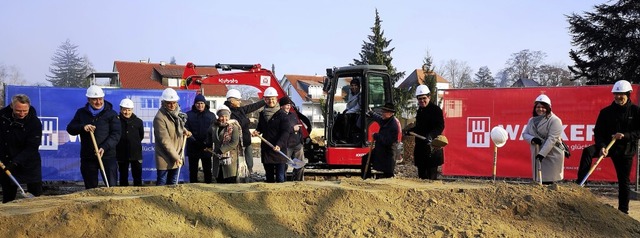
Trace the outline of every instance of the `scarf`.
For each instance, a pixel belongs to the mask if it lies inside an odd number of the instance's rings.
[[[221,142],[222,145],[220,146],[229,144],[231,142],[233,130],[233,126],[230,126],[230,123],[234,123],[231,120],[226,123],[222,123],[217,121],[214,123],[218,126],[218,130],[217,132],[219,135],[222,130],[223,134]],[[224,157],[230,157],[230,152],[232,151],[229,151],[223,154]]]
[[[178,106],[176,110],[170,111],[164,107],[160,107],[160,111],[173,121],[176,128],[175,128],[177,136],[178,136],[182,137],[184,130],[185,123],[186,121],[186,117],[181,117],[180,114],[182,114],[179,107]],[[185,119],[181,119],[184,118],[185,118]]]
[[[102,112],[105,106],[104,105],[99,109],[94,109],[91,105],[87,105],[87,107],[90,112],[94,117],[101,112]]]
[[[279,110],[280,110],[279,107],[266,107],[266,105],[263,111],[265,118],[269,121],[275,113]]]

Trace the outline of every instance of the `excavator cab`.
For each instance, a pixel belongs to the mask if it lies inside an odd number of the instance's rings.
[[[315,156],[316,161],[310,160],[309,165],[326,163],[326,167],[358,167],[361,163],[361,157],[368,152],[368,147],[372,140],[372,135],[379,130],[379,125],[370,118],[366,117],[365,113],[370,110],[378,111],[384,104],[392,102],[392,86],[386,65],[358,65],[337,68],[327,69],[327,76],[322,87],[327,96],[323,106],[325,113],[325,155]]]

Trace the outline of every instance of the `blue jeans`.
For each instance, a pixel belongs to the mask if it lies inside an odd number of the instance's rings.
[[[287,166],[286,164],[264,164],[266,179],[266,183],[271,183],[275,182],[280,183],[285,182],[286,178],[286,174]]]
[[[178,169],[170,169],[168,170],[157,170],[157,178],[156,185],[160,186],[162,185],[166,185],[167,183],[167,178],[169,179],[169,183],[170,185],[174,185],[178,183]]]

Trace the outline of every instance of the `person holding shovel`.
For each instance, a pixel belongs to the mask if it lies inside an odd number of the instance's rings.
[[[121,137],[116,147],[116,156],[118,161],[119,177],[119,186],[129,186],[129,167],[131,167],[131,173],[134,186],[142,186],[142,165],[143,161],[142,152],[142,141],[144,138],[144,132],[143,121],[133,113],[134,105],[133,101],[129,98],[121,99],[120,106],[120,113],[119,118],[121,123],[122,133]]]
[[[441,109],[435,104],[430,102],[430,91],[427,85],[419,85],[416,89],[415,95],[418,102],[418,108],[416,114],[415,126],[405,131],[406,134],[414,133],[426,139],[415,137],[414,158],[414,163],[418,170],[418,178],[423,179],[437,180],[438,167],[444,163],[443,153],[441,149],[434,150],[430,145],[433,139],[442,134],[445,127],[443,113]]]
[[[161,95],[161,107],[156,114],[153,121],[154,135],[156,139],[154,144],[157,173],[156,185],[160,186],[168,184],[173,185],[178,184],[179,176],[179,170],[183,164],[184,153],[184,149],[186,142],[186,138],[190,137],[191,133],[185,127],[185,123],[187,119],[186,114],[182,113],[178,103],[179,97],[176,91],[171,88],[166,88]]]
[[[286,114],[282,111],[278,105],[278,94],[274,87],[270,87],[264,90],[264,96],[265,106],[264,110],[260,112],[258,125],[256,129],[253,133],[253,137],[262,134],[263,138],[274,146],[272,149],[267,143],[261,143],[261,160],[264,166],[267,183],[280,183],[285,182],[286,176],[287,164],[286,166],[287,159],[277,151],[287,154],[287,146],[290,124]]]
[[[121,134],[121,126],[117,111],[113,110],[112,104],[104,99],[104,91],[96,85],[92,85],[86,90],[86,95],[88,103],[85,106],[78,109],[66,129],[69,135],[80,135],[81,143],[81,148],[80,153],[81,163],[80,168],[86,189],[89,189],[98,187],[98,175],[101,170],[101,162],[104,168],[103,181],[107,181],[107,184],[115,185],[117,180],[118,167],[116,157],[116,145],[118,144]],[[93,143],[97,145],[98,149],[96,150]],[[98,159],[99,155],[102,161]]]
[[[562,145],[561,138],[563,129],[562,120],[552,112],[551,101],[547,95],[541,94],[535,99],[533,109],[532,116],[528,121],[526,128],[523,133],[523,138],[530,144],[531,154],[532,172],[534,181],[542,181],[542,184],[552,184],[564,179],[564,149]]]
[[[291,127],[288,130],[288,135],[287,150],[286,155],[290,158],[296,158],[300,160],[304,160],[304,156],[302,136],[301,130],[302,126],[298,121],[296,114],[291,112],[292,104],[292,100],[287,96],[283,96],[279,101],[280,107],[283,112],[287,115],[287,118]],[[302,181],[304,177],[304,167],[296,169],[295,167],[293,170],[292,181]]]
[[[595,144],[600,154],[611,158],[615,168],[618,182],[618,210],[628,215],[629,206],[630,184],[630,175],[632,163],[632,159],[637,150],[637,141],[640,137],[640,108],[631,102],[630,99],[632,88],[631,84],[625,80],[620,80],[615,83],[612,89],[613,97],[613,102],[599,112],[594,129]],[[616,140],[609,150],[605,149],[612,139]]]
[[[394,147],[398,142],[398,134],[400,131],[399,125],[394,117],[395,109],[394,105],[391,103],[387,103],[381,107],[381,114],[371,111],[366,112],[366,116],[370,117],[380,125],[379,132],[372,135],[375,145],[371,152],[370,162],[367,154],[362,159],[362,173],[364,174],[363,178],[367,178],[371,176],[371,168],[382,172],[384,174],[379,178],[389,178],[394,177],[394,173],[396,161],[394,155]]]
[[[239,152],[242,148],[240,143],[242,131],[238,122],[230,119],[231,111],[226,105],[219,105],[216,111],[217,119],[208,130],[205,136],[205,143],[213,152],[213,175],[217,183],[236,183],[239,175],[240,162],[244,163],[244,161],[240,161]]]
[[[5,166],[5,170],[8,170],[19,182],[27,184],[28,191],[35,196],[40,196],[42,193],[42,183],[41,158],[38,149],[41,143],[42,131],[42,123],[38,118],[35,108],[31,106],[29,96],[22,94],[13,95],[10,105],[0,110],[0,147],[0,160]],[[4,170],[0,176],[3,198],[3,204],[15,200],[18,187],[9,177]]]
[[[189,179],[190,183],[198,183],[198,174],[199,162],[202,163],[204,178],[204,183],[212,183],[213,179],[212,172],[212,154],[209,152],[204,150],[206,146],[205,142],[208,130],[212,123],[216,121],[216,115],[210,111],[210,107],[203,94],[197,94],[190,111],[187,112],[187,116],[188,120],[185,124],[186,129],[194,135],[187,140],[186,153],[188,157],[189,167]]]

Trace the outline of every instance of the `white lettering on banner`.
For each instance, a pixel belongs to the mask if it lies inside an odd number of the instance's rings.
[[[59,141],[58,140],[58,117],[38,117],[41,121],[42,125],[42,132],[41,143],[38,150],[58,150]]]
[[[69,137],[69,142],[74,142],[78,141],[79,135],[68,135]]]
[[[467,117],[467,147],[486,148],[490,146],[489,140],[490,136],[490,117]],[[593,141],[593,132],[594,124],[588,124],[586,125],[563,125],[562,138],[565,141],[580,142]],[[526,129],[526,125],[516,124],[508,124],[504,125],[500,124],[499,126],[504,128],[508,135],[509,140],[524,140],[523,133]],[[569,138],[566,133],[568,126]]]
[[[229,79],[221,78],[217,81],[219,81],[219,83],[226,84],[237,84],[238,82],[239,81],[233,78]]]
[[[489,147],[490,129],[490,117],[467,117],[467,147],[478,147],[483,148]]]

